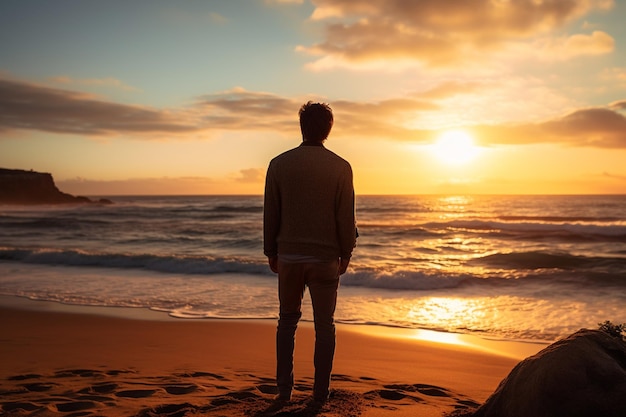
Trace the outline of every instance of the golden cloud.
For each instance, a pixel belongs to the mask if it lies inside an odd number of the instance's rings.
[[[0,79],[0,130],[21,129],[46,131],[50,132],[95,135],[103,135],[116,133],[184,133],[198,130],[197,126],[184,122],[171,111],[108,102],[91,95],[73,91],[51,88],[24,82]]]
[[[96,135],[119,134],[135,135],[142,138],[167,135],[184,135],[225,131],[254,131],[281,132],[293,135],[299,132],[297,113],[301,105],[310,99],[324,101],[308,97],[292,98],[264,92],[248,91],[242,88],[200,96],[190,108],[175,110],[163,110],[108,102],[93,96],[77,92],[50,88],[28,83],[0,79],[0,130],[20,129],[91,136]],[[415,127],[422,125],[419,118],[449,110],[458,96],[486,88],[478,83],[447,82],[420,93],[372,102],[338,100],[330,103],[335,115],[335,123],[331,136],[336,137],[356,137],[427,143],[439,134],[438,130]],[[618,100],[605,107],[597,107],[574,110],[563,116],[535,123],[466,125],[461,127],[472,131],[482,144],[562,143],[571,146],[588,146],[608,148],[626,148],[626,117],[621,113],[626,107],[626,100]],[[259,174],[253,171],[241,172],[241,178],[250,179]]]
[[[519,43],[532,44],[535,38],[547,36],[552,31],[595,10],[607,10],[613,6],[613,1],[574,0],[535,1],[531,0],[508,1],[504,0],[451,1],[431,0],[412,1],[393,0],[314,0],[315,10],[310,18],[326,22],[325,40],[310,46],[299,46],[297,50],[321,57],[312,67],[318,69],[335,65],[367,65],[372,62],[387,60],[412,60],[429,67],[443,67],[484,58],[490,54],[504,50]],[[605,32],[597,31],[589,35],[571,35],[566,42],[571,55],[606,53],[612,50],[613,39]]]
[[[250,168],[246,169],[239,170],[239,176],[234,180],[238,182],[251,183],[262,183],[265,178],[265,170],[260,168]]]
[[[626,148],[626,117],[610,108],[597,107],[577,110],[560,117],[539,123],[492,126],[477,126],[472,128],[476,135],[483,139],[484,143],[495,144],[559,143],[569,146],[607,148]],[[612,106],[619,108],[619,103]]]
[[[620,101],[615,101],[617,102],[610,103],[609,107],[613,109],[620,110],[626,110],[626,100],[622,100]]]

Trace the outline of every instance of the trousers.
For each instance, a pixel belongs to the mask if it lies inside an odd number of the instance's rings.
[[[278,290],[280,306],[276,338],[277,369],[276,376],[279,393],[283,396],[290,396],[294,383],[293,358],[295,343],[295,335],[298,323],[301,317],[301,308],[305,287],[309,288],[313,310],[315,334],[314,365],[315,371],[313,393],[314,398],[318,400],[324,400],[328,398],[331,374],[335,348],[335,328],[334,319],[339,283],[339,261],[297,263],[285,262],[278,260]]]

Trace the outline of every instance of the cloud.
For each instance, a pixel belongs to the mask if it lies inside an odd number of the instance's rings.
[[[538,60],[545,61],[562,61],[571,59],[580,56],[590,56],[607,54],[611,52],[615,49],[615,39],[603,31],[594,31],[591,35],[581,34],[576,34],[568,37],[552,38],[543,38],[531,43],[525,44],[523,48],[521,47],[516,50],[519,52],[524,51],[523,55],[527,57],[533,57]]]
[[[590,108],[576,111],[558,119],[544,123],[541,128],[553,137],[561,138],[565,138],[569,144],[581,146],[589,146],[613,148],[626,148],[626,117],[618,113],[606,108]]]
[[[412,98],[398,98],[396,99],[389,99],[371,103],[364,103],[342,100],[331,103],[335,114],[335,123],[333,129],[333,135],[338,136],[361,137],[388,138],[395,140],[424,141],[430,137],[427,131],[415,130],[409,126],[418,117],[420,112],[438,110],[439,106],[435,103]]]
[[[615,43],[614,39],[606,33],[601,31],[595,31],[590,35],[579,34],[571,36],[565,41],[564,48],[570,56],[581,55],[594,55],[605,54],[613,51]]]
[[[93,95],[70,90],[50,88],[36,84],[4,79],[0,79],[0,131],[15,129],[86,135],[101,135],[122,134],[144,136],[202,133],[213,133],[221,131],[299,131],[297,115],[299,107],[309,98],[293,99],[268,93],[247,91],[241,88],[198,97],[190,108],[167,110],[110,102]]]
[[[191,107],[175,111],[169,111],[104,101],[94,96],[79,92],[45,87],[29,83],[0,79],[0,130],[16,129],[88,135],[128,134],[142,136],[205,133],[224,131],[264,131],[293,133],[299,132],[298,111],[301,105],[308,100],[323,101],[323,98],[305,97],[291,98],[263,92],[254,92],[239,88],[198,97]],[[403,122],[414,118],[417,112],[437,110],[438,106],[431,102],[409,97],[389,99],[373,103],[365,103],[350,101],[337,101],[331,104],[339,117],[334,129],[334,134],[405,138],[414,137],[415,131],[402,127]]]
[[[603,172],[602,175],[604,177],[626,182],[626,175],[622,175],[614,174],[607,172]]]
[[[228,91],[199,97],[197,105],[205,115],[202,122],[214,129],[229,130],[254,130],[283,132],[292,135],[299,132],[298,110],[302,104],[310,100],[325,102],[324,97],[310,97],[288,98],[268,93],[248,91],[242,88],[236,88]],[[356,136],[404,139],[416,139],[416,131],[403,126],[406,122],[414,119],[420,111],[435,111],[440,107],[435,103],[413,97],[386,99],[378,102],[360,102],[344,100],[338,100],[330,103],[335,115],[335,122],[332,135],[336,137],[347,136]]]
[[[94,196],[139,195],[163,195],[167,194],[188,195],[227,194],[239,194],[243,193],[258,194],[262,191],[265,172],[261,169],[240,170],[241,177],[217,178],[195,176],[179,177],[158,177],[134,178],[115,180],[97,180],[82,178],[61,179],[56,181],[58,188],[65,192],[75,195]]]
[[[295,122],[297,125],[297,111],[304,101],[296,100],[265,92],[252,92],[239,87],[228,91],[200,96],[196,101],[196,106],[203,114],[203,122],[212,129],[235,130],[275,130],[280,131],[293,129]]]
[[[24,82],[0,79],[0,130],[20,129],[37,130],[50,132],[95,135],[120,134],[144,134],[165,133],[172,134],[198,131],[198,126],[190,122],[185,123],[185,118],[172,112],[145,107],[113,103],[102,100],[92,95],[67,90],[50,88]]]
[[[561,143],[569,146],[607,148],[617,148],[626,149],[626,117],[608,108],[597,107],[577,110],[561,117],[539,123],[495,126],[477,126],[473,128],[475,134],[483,139],[485,143],[497,144]]]
[[[298,129],[297,113],[299,108],[306,99],[298,100],[261,92],[251,92],[240,88],[199,97],[191,107],[175,110],[165,110],[106,101],[93,95],[75,91],[51,88],[31,83],[4,79],[0,79],[0,131],[16,129],[87,135],[134,134],[143,136],[217,132],[223,130],[261,130],[280,131]]]
[[[425,0],[417,1],[391,0],[313,0],[315,7],[311,19],[325,22],[325,38],[322,42],[309,46],[299,46],[297,50],[322,57],[310,67],[317,69],[338,65],[355,66],[390,60],[412,60],[428,67],[442,67],[481,60],[489,55],[512,47],[519,50],[519,43],[532,45],[535,38],[543,37],[594,10],[609,10],[614,2],[605,0],[564,0],[542,1],[522,0],[518,1],[496,0],[458,1]],[[556,43],[565,44],[570,57],[582,54],[596,54],[611,51],[613,39],[605,32],[597,31],[590,35],[573,35]]]
[[[626,100],[622,100],[620,101],[615,101],[617,102],[610,103],[609,107],[613,109],[620,110],[626,110]]]
[[[291,134],[299,132],[298,109],[308,100],[325,102],[324,98],[317,97],[288,98],[268,93],[248,91],[242,88],[237,88],[224,92],[201,96],[196,103],[205,115],[202,121],[211,128],[225,130],[259,130],[285,132]],[[416,112],[427,110],[431,111],[439,108],[436,104],[413,98],[395,98],[372,103],[339,100],[331,103],[336,120],[333,130],[333,136],[354,135],[385,137],[392,135],[399,135],[403,137],[412,131],[401,126],[402,122],[409,118],[414,118]]]
[[[236,87],[234,89],[198,97],[197,104],[205,107],[228,112],[241,111],[247,114],[251,114],[259,116],[268,115],[276,115],[283,116],[294,112],[294,100],[270,93],[249,91],[241,87]]]
[[[73,195],[100,196],[123,195],[149,195],[172,194],[188,195],[197,194],[209,194],[215,191],[219,183],[215,179],[203,177],[163,177],[159,178],[135,178],[119,180],[94,180],[82,178],[77,178],[55,181],[60,189]]]
[[[208,134],[226,131],[237,132],[275,132],[293,135],[299,133],[298,109],[307,100],[327,101],[319,97],[285,97],[271,93],[250,91],[240,88],[198,97],[189,108],[169,111],[103,101],[95,96],[73,91],[50,88],[28,83],[0,79],[0,130],[17,129],[88,135],[126,134],[146,138],[195,134]],[[427,129],[429,117],[444,117],[463,105],[460,96],[474,97],[474,93],[486,91],[487,86],[479,83],[445,82],[419,93],[372,102],[338,100],[330,102],[335,118],[332,137],[355,137],[429,143],[441,132],[432,125]],[[466,122],[456,127],[471,130],[481,144],[495,144],[563,143],[572,146],[589,146],[605,148],[626,148],[626,117],[621,113],[626,107],[626,100],[618,100],[605,107],[594,107],[574,110],[563,116],[551,118],[540,122],[508,124],[499,123],[472,125]],[[249,169],[240,173],[240,180],[253,180],[259,173]]]
[[[203,118],[206,123],[214,128],[232,130],[272,130],[292,134],[299,131],[298,110],[302,104],[310,99],[314,101],[324,101],[323,98],[304,97],[299,99],[287,98],[267,93],[248,91],[238,88],[226,92],[202,96],[199,103],[209,113]],[[415,138],[415,131],[402,125],[415,118],[420,111],[431,111],[439,109],[436,104],[416,98],[395,98],[372,103],[338,100],[330,103],[335,116],[332,136],[357,136],[374,137]]]
[[[258,168],[251,168],[247,169],[243,169],[239,171],[239,176],[235,180],[239,182],[248,183],[260,183],[264,181],[265,177],[265,170]]]

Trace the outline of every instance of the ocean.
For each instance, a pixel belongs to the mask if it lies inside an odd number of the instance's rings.
[[[584,196],[357,196],[357,222],[360,236],[348,272],[342,276],[336,315],[337,322],[357,325],[386,326],[472,334],[491,339],[551,342],[583,327],[596,328],[603,320],[626,323],[626,195],[592,195]],[[262,253],[262,196],[106,196],[115,203],[111,205],[31,206],[0,206],[0,294],[79,305],[138,307],[162,311],[181,319],[276,319],[277,311],[276,279]],[[303,320],[313,319],[307,293],[304,304]]]

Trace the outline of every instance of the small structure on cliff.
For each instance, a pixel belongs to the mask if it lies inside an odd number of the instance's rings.
[[[60,191],[56,186],[51,173],[41,173],[32,171],[0,168],[0,204],[73,204],[90,203],[111,204],[111,200],[103,199],[95,201],[86,197],[78,196],[74,196]]]

